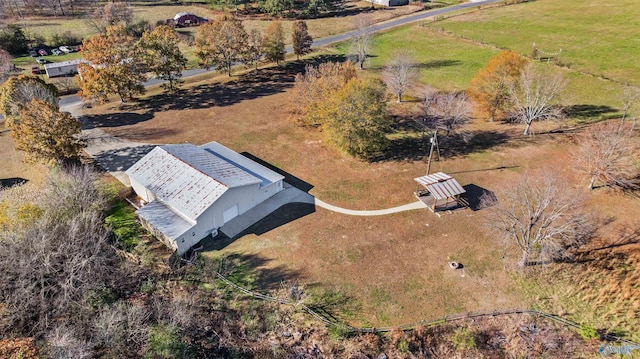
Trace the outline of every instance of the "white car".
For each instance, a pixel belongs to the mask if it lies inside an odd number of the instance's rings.
[[[60,45],[59,50],[65,53],[69,53],[73,52],[73,49],[67,46],[61,46]]]

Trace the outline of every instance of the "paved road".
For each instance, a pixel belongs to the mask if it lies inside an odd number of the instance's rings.
[[[445,14],[467,8],[499,2],[503,0],[481,0],[433,10],[421,12],[389,20],[375,25],[373,31],[376,32],[383,31],[391,28],[408,24],[414,22],[423,20],[428,18]],[[323,47],[333,43],[345,41],[349,39],[354,35],[355,31],[351,31],[344,33],[330,36],[314,40],[312,47],[314,48]],[[82,101],[77,95],[71,95],[70,96],[60,97],[59,106],[68,106]],[[183,78],[194,76],[205,73],[216,71],[213,69],[207,69],[201,68],[199,69],[192,69],[183,71]],[[161,83],[164,81],[155,78],[148,80],[144,83],[145,87]],[[292,46],[287,46],[284,50],[288,53],[292,53]]]

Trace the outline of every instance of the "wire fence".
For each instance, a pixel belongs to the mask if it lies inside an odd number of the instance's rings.
[[[240,292],[251,297],[262,300],[295,307],[306,312],[318,320],[328,325],[339,327],[349,332],[366,333],[383,333],[398,329],[405,331],[412,330],[419,326],[426,327],[436,326],[461,320],[486,317],[495,317],[508,315],[527,314],[555,322],[578,331],[583,327],[579,324],[556,315],[532,309],[513,309],[460,313],[429,320],[423,320],[403,325],[383,327],[354,327],[329,318],[298,300],[274,297],[253,291],[236,284],[220,273],[216,272],[216,277],[222,282]],[[600,335],[600,339],[630,345],[640,346],[640,344],[635,342],[612,334],[605,333]]]

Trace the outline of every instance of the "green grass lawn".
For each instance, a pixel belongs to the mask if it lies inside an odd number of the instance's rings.
[[[385,64],[390,61],[394,52],[401,50],[410,51],[419,69],[418,83],[408,95],[421,97],[425,83],[438,89],[450,91],[466,89],[477,71],[487,64],[489,59],[500,51],[498,47],[485,45],[443,32],[436,28],[419,24],[413,24],[376,35],[371,42],[371,56],[366,66],[366,71],[370,76],[379,77]],[[623,91],[623,84],[584,73],[574,68],[556,67],[557,71],[561,71],[568,81],[565,93],[565,106],[579,106],[583,110],[571,116],[579,120],[594,120],[615,115],[621,107],[620,97]],[[339,44],[336,49],[342,53],[348,53],[348,44]],[[541,62],[540,66],[552,66]]]
[[[574,0],[570,1],[539,0],[510,6],[498,7],[450,18],[432,25],[476,41],[494,45],[501,48],[508,48],[525,55],[531,55],[533,42],[540,49],[549,52],[556,52],[562,49],[561,61],[575,69],[625,83],[640,85],[640,74],[637,70],[640,44],[640,8],[636,0],[620,0],[613,2],[604,2],[596,0]]]

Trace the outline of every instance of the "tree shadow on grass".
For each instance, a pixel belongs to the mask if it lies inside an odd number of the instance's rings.
[[[618,110],[614,108],[608,106],[602,105],[598,105],[581,104],[569,106],[564,109],[565,115],[570,118],[575,118],[583,122],[590,120],[601,120],[613,118],[618,117]]]
[[[465,156],[472,153],[486,150],[499,145],[506,143],[509,138],[507,134],[496,131],[473,131],[473,132],[462,134],[454,134],[444,138],[439,138],[439,142],[440,156],[447,158]],[[429,137],[414,136],[405,136],[391,140],[389,146],[381,154],[370,159],[370,162],[411,160],[413,161],[423,159],[428,156],[430,148]]]
[[[82,126],[83,130],[98,128],[102,128],[117,127],[137,124],[138,123],[147,121],[153,118],[153,114],[148,112],[141,114],[133,112],[116,112],[118,113],[102,114],[81,116]]]
[[[12,178],[8,178],[0,179],[0,190],[22,185],[28,182],[28,180],[23,178],[20,178],[14,177]]]
[[[487,197],[491,200],[488,203],[497,203],[497,198],[494,192],[476,185],[474,184],[468,184],[462,187],[466,191],[463,196],[467,202],[467,206],[473,211],[477,211],[482,209],[487,208],[487,202],[484,202],[483,199]]]
[[[239,286],[266,295],[265,291],[281,289],[282,283],[289,283],[304,279],[301,273],[292,270],[282,265],[274,266],[270,265],[271,260],[256,254],[247,254],[234,252],[227,254],[220,258],[203,257],[199,264],[199,270],[204,271],[206,276],[214,276],[216,271],[221,274],[233,283]],[[239,290],[229,287],[228,289],[241,294]]]
[[[141,145],[143,146],[128,147],[100,152],[93,157],[97,165],[104,170],[109,172],[120,171],[125,171],[153,149],[156,145]]]
[[[142,99],[134,103],[122,105],[123,110],[146,110],[150,113],[162,111],[209,108],[215,106],[221,107],[233,105],[245,101],[280,93],[293,86],[295,74],[289,67],[276,67],[265,70],[253,71],[240,75],[235,79],[221,83],[205,84],[184,89],[179,89],[173,93],[164,93]]]

